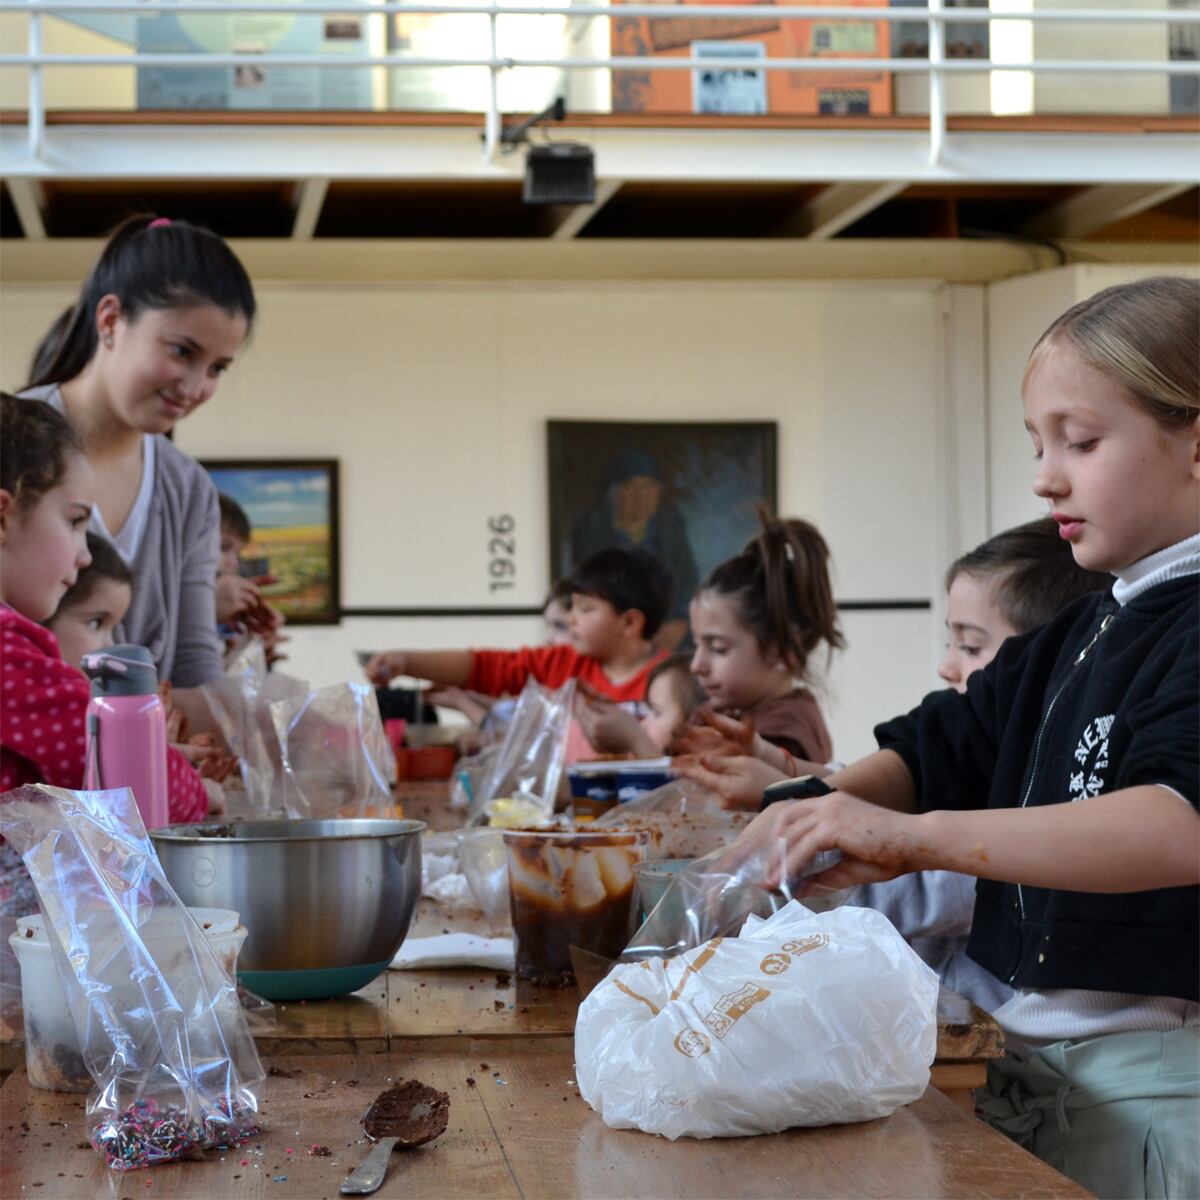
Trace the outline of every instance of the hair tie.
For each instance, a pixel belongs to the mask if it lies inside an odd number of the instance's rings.
[[[169,226],[173,223],[170,218],[160,217],[151,221],[147,227],[149,229]]]

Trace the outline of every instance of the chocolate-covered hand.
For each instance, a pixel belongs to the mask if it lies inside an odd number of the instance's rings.
[[[677,774],[703,785],[720,797],[724,808],[757,812],[761,805],[762,794],[766,787],[788,777],[760,759],[746,755],[714,755],[681,755],[672,759],[672,770]]]

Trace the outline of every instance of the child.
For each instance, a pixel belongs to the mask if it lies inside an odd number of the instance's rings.
[[[1197,386],[1200,280],[1156,278],[1104,290],[1056,319],[1034,348],[1023,381],[1025,417],[1039,464],[1034,482],[1080,566],[1117,576],[1111,592],[1078,599],[1040,630],[1006,641],[991,664],[972,675],[964,692],[931,693],[917,710],[875,729],[881,750],[824,780],[796,780],[791,801],[771,805],[744,833],[732,855],[783,838],[792,872],[823,850],[840,849],[842,860],[814,883],[839,887],[932,868],[959,871],[979,877],[969,953],[1016,991],[995,1014],[1006,1031],[1009,1055],[991,1065],[981,1107],[987,1120],[1102,1197],[1200,1196],[1196,1130],[1200,1121],[1200,996],[1197,956],[1200,867],[1200,651],[1200,397]]]
[[[954,562],[947,573],[949,643],[937,673],[958,692],[966,692],[968,678],[994,658],[1004,639],[1041,627],[1072,601],[1091,592],[1109,590],[1112,576],[1079,568],[1054,519],[1047,517],[1001,532]],[[1013,990],[968,956],[967,945],[975,902],[975,877],[952,871],[919,871],[856,889],[849,902],[885,912],[922,958],[937,971],[947,987],[991,1012],[1010,998]]]
[[[218,545],[218,507],[215,488],[206,472],[163,435],[210,398],[246,340],[256,309],[252,286],[239,260],[217,235],[188,223],[143,215],[127,219],[112,235],[82,287],[69,319],[59,322],[38,352],[36,370],[27,393],[63,412],[80,437],[97,482],[93,530],[113,542],[134,571],[134,594],[122,637],[150,649],[161,678],[176,684],[175,700],[188,707],[197,727],[208,719],[201,697],[188,691],[223,674],[214,598]]]
[[[722,713],[749,718],[760,738],[782,750],[784,763],[796,759],[824,762],[832,758],[832,743],[815,696],[808,687],[810,657],[823,642],[831,653],[844,646],[828,571],[829,549],[817,529],[806,521],[774,519],[761,512],[762,531],[739,555],[720,565],[703,581],[690,606],[691,630],[696,647],[691,665],[713,708]]]
[[[132,573],[110,542],[89,531],[86,540],[90,563],[79,574],[75,582],[63,596],[55,612],[44,624],[55,637],[64,663],[79,667],[85,655],[114,645],[114,629],[124,617],[132,598]]]
[[[545,631],[544,644],[549,645],[569,644],[571,640],[570,614],[572,584],[569,578],[556,580],[552,585],[544,605],[542,613]]]
[[[657,662],[648,675],[645,702],[646,713],[639,719],[629,710],[594,693],[585,692],[577,704],[577,714],[584,734],[593,750],[627,752],[638,758],[656,758],[664,753],[706,698],[703,688],[692,672],[689,654],[675,654]]]
[[[91,560],[86,539],[94,491],[93,476],[70,425],[51,405],[0,395],[0,640],[4,669],[0,681],[4,718],[0,752],[0,792],[36,781],[74,789],[83,787],[85,759],[85,716],[90,696],[90,686],[81,671],[63,660],[54,634],[36,622],[57,619],[55,611],[73,588],[78,603],[94,596],[99,573],[85,574]],[[209,813],[210,792],[185,758],[172,748],[168,750],[169,817],[176,822],[201,820]]]
[[[237,649],[247,634],[257,636],[263,641],[268,666],[286,657],[276,653],[277,643],[288,639],[278,631],[284,622],[283,615],[262,598],[260,589],[278,580],[269,574],[250,578],[242,577],[240,555],[251,540],[252,530],[248,516],[237,502],[223,493],[218,493],[220,517],[220,553],[216,583],[216,613],[219,630],[228,653]]]
[[[664,564],[652,552],[639,548],[620,547],[601,551],[580,565],[571,578],[570,644],[523,648],[519,650],[388,651],[371,657],[366,666],[367,676],[379,685],[398,675],[405,674],[494,696],[519,693],[529,676],[548,687],[558,687],[573,677],[605,696],[618,701],[639,701],[644,698],[650,667],[663,656],[651,643],[671,604],[672,579]]]

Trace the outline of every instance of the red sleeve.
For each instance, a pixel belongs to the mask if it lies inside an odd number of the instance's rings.
[[[85,718],[90,695],[88,682],[81,672],[49,654],[15,628],[5,626],[0,647],[4,670],[0,674],[0,702],[3,714],[1,737],[6,756],[18,755],[32,765],[38,780],[52,785],[78,790],[83,786],[85,750]],[[5,778],[20,771],[18,766],[8,763],[4,772]]]
[[[177,749],[168,745],[167,767],[168,781],[168,818],[171,823],[194,823],[204,820],[208,814],[208,796],[201,777],[189,760]]]
[[[571,645],[525,647],[514,651],[492,650],[473,650],[471,672],[466,686],[470,690],[493,696],[519,693],[531,676],[547,687],[558,687],[579,674],[583,659]]]

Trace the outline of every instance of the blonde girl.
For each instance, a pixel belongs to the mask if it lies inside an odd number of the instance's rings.
[[[969,954],[1015,991],[996,1013],[1008,1036],[1009,1054],[991,1067],[981,1109],[992,1123],[1101,1197],[1200,1196],[1200,1009],[1198,949],[1200,942],[1200,459],[1200,280],[1160,277],[1105,290],[1059,317],[1034,347],[1023,381],[1024,416],[1038,464],[1034,482],[1080,566],[1116,576],[1112,592],[1078,599],[1039,631],[1008,640],[965,692],[932,693],[915,711],[876,728],[880,751],[823,780],[794,783],[791,801],[771,805],[747,830],[737,856],[764,840],[784,840],[790,871],[822,850],[840,849],[841,863],[815,881],[827,887],[882,880],[916,870],[948,869],[979,878]]]

